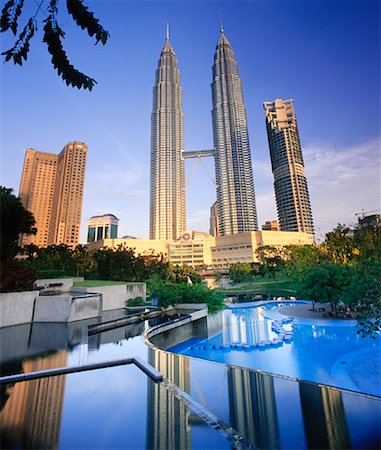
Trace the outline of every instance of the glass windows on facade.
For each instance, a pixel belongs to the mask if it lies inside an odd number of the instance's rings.
[[[87,242],[94,242],[95,240],[95,227],[88,227],[88,233]]]
[[[110,238],[112,239],[117,238],[118,226],[113,224],[111,224],[111,229]]]

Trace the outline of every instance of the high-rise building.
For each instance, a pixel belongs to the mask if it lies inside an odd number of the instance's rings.
[[[266,221],[265,224],[262,225],[262,230],[267,231],[280,231],[280,229],[279,222],[275,220],[269,220],[271,221]]]
[[[150,239],[176,239],[183,235],[186,230],[185,187],[184,162],[182,153],[184,149],[184,119],[182,107],[182,89],[180,85],[180,77],[174,50],[169,39],[169,32],[167,25],[166,41],[161,53],[156,72],[155,84],[153,90],[153,110],[151,118],[151,156],[150,179]]]
[[[56,154],[42,152],[29,148],[26,151],[19,193],[20,200],[25,208],[33,213],[36,223],[37,233],[35,236],[29,235],[23,235],[21,242],[22,245],[27,245],[33,242],[36,246],[43,247],[48,246],[48,239],[53,196],[57,169],[58,158]]]
[[[117,238],[118,230],[119,219],[112,214],[106,214],[99,216],[93,216],[87,220],[87,241],[88,243],[97,241],[103,239],[113,239]]]
[[[212,91],[212,99],[213,105],[212,114],[215,155],[215,166],[217,190],[217,199],[219,211],[219,236],[258,230],[252,167],[246,113],[243,97],[241,80],[239,76],[237,63],[232,48],[221,27],[219,40],[218,40],[214,57]]]
[[[219,236],[219,210],[217,200],[216,203],[215,201],[210,209],[210,227],[209,232],[212,236],[217,237]]]
[[[36,222],[37,236],[22,236],[21,245],[33,243],[39,246],[45,246],[55,244],[65,244],[73,247],[77,245],[79,241],[80,226],[86,161],[87,145],[81,142],[70,142],[64,148],[59,155],[42,152],[32,149],[27,149],[24,163],[19,196],[25,208],[34,214]]]
[[[304,232],[313,235],[314,229],[307,183],[304,171],[304,165],[296,118],[292,100],[285,100],[277,99],[273,102],[264,102],[264,107],[266,114],[266,124],[274,182],[277,210],[281,231],[293,231]]]

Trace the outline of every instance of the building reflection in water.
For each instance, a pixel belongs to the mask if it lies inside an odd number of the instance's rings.
[[[265,449],[279,449],[279,435],[277,414],[273,380],[271,376],[252,371],[228,367],[228,383],[229,399],[230,419],[232,427],[257,447]]]
[[[191,449],[191,429],[189,423],[191,419],[188,408],[163,386],[154,382],[149,379],[147,390],[147,449],[169,449],[167,450],[187,449]],[[190,374],[189,359],[185,357],[180,357],[175,354],[166,353],[149,349],[148,354],[148,362],[159,371],[167,378],[185,392],[190,393]]]
[[[346,449],[351,447],[349,439],[347,426],[342,398],[342,394],[338,391],[307,383],[300,383],[299,388],[302,408],[304,421],[304,426],[308,448],[325,449]]]
[[[249,440],[252,444],[261,449],[277,449],[281,447],[279,416],[286,417],[293,422],[297,416],[297,412],[293,411],[294,391],[290,389],[290,399],[285,402],[277,403],[278,393],[274,383],[274,379],[269,375],[245,369],[228,367],[228,380],[230,419],[232,427]],[[306,448],[323,449],[344,449],[351,448],[341,391],[316,385],[312,383],[299,382],[299,401],[302,413],[302,431],[304,428],[304,436]],[[281,408],[286,408],[288,411],[277,411]],[[283,383],[296,383],[290,380]]]
[[[271,323],[263,317],[261,308],[240,308],[238,309],[223,311],[223,340],[224,346],[231,343],[252,344],[258,343],[262,341],[266,341],[271,339]]]
[[[66,375],[53,377],[17,383],[7,388],[8,399],[0,413],[1,433],[1,448],[56,449],[58,446],[62,415]],[[31,360],[27,360],[22,363],[24,372],[31,372],[43,370],[53,367],[62,367],[67,365],[67,352],[62,350],[50,356]]]

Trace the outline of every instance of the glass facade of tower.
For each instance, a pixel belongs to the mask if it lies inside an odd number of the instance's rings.
[[[214,144],[215,150],[215,164],[219,217],[218,232],[220,236],[258,230],[252,167],[246,113],[243,97],[241,80],[239,76],[237,64],[231,46],[222,29],[217,43],[213,68],[212,97],[213,108],[212,113]]]
[[[184,147],[184,120],[182,108],[182,89],[180,85],[179,72],[174,50],[167,35],[166,41],[159,60],[155,83],[153,90],[153,110],[151,118],[151,156],[150,179],[150,239],[176,239],[184,234],[186,225],[185,212],[185,189],[184,160],[182,154]]]
[[[304,232],[313,235],[314,229],[307,182],[304,172],[304,165],[296,118],[292,100],[285,100],[277,99],[273,102],[264,102],[264,107],[266,114],[266,123],[274,183],[277,208],[281,231],[293,231]]]

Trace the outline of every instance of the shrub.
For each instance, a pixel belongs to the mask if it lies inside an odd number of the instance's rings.
[[[139,296],[132,299],[127,300],[127,306],[133,307],[137,306],[141,306],[145,305],[145,302],[143,298]]]
[[[152,277],[148,282],[148,287],[151,298],[156,297],[158,298],[158,305],[162,307],[167,307],[173,305],[184,303],[206,303],[208,306],[208,311],[212,313],[217,311],[223,309],[224,304],[222,295],[202,284],[197,284],[193,285],[185,283],[173,283],[166,281],[160,280],[156,277]]]
[[[35,270],[26,268],[16,262],[16,261],[11,260],[7,261],[1,261],[0,272],[0,292],[13,292],[33,290],[34,283],[36,279],[36,274]]]
[[[64,270],[56,269],[51,269],[49,270],[37,270],[37,277],[43,279],[48,279],[61,278],[65,276],[66,276],[66,274]]]

